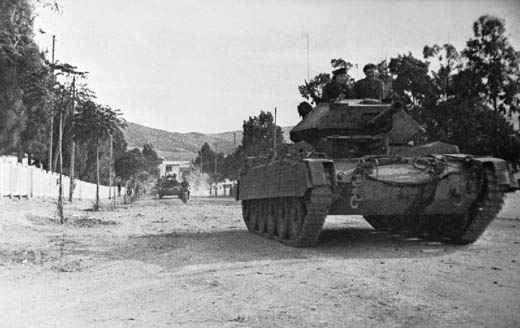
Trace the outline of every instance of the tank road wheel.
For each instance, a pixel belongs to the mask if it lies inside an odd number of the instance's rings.
[[[289,239],[292,241],[297,242],[299,237],[302,226],[303,226],[304,218],[306,214],[306,210],[303,198],[291,198],[291,208],[290,215],[288,219]]]
[[[278,199],[274,198],[272,199],[268,199],[266,220],[266,224],[267,232],[270,236],[274,236],[276,233],[276,224],[278,213],[277,209],[278,203]]]
[[[482,174],[482,182],[480,194],[465,215],[457,216],[457,220],[450,220],[448,227],[444,232],[444,236],[448,238],[448,243],[463,245],[469,244],[475,242],[485,230],[501,209],[504,201],[504,190],[497,184],[495,175],[492,169],[486,167]]]
[[[285,198],[283,198],[279,201],[276,224],[276,229],[278,237],[282,239],[286,239],[287,235],[287,226],[290,203],[289,199]]]
[[[268,211],[268,200],[266,199],[262,199],[258,200],[258,215],[256,219],[258,230],[257,228],[257,232],[262,233],[266,232],[265,231],[266,225],[266,218]]]
[[[242,210],[243,218],[247,228],[248,228],[248,231],[253,232],[255,229],[256,224],[255,205],[256,205],[254,200],[243,200],[242,203]]]

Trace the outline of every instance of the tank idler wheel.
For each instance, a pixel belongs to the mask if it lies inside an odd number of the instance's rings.
[[[277,199],[268,199],[267,202],[267,212],[266,214],[265,212],[267,233],[271,236],[275,236],[276,232],[277,211],[278,201]]]

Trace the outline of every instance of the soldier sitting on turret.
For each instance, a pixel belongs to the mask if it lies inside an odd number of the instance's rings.
[[[333,76],[332,81],[325,86],[323,90],[323,94],[321,98],[322,102],[334,102],[345,99],[353,98],[353,93],[350,87],[348,86],[347,81],[348,78],[346,68],[340,68],[333,71]]]
[[[370,98],[380,100],[382,100],[384,96],[383,91],[384,90],[383,83],[377,76],[377,66],[371,63],[364,66],[363,70],[366,76],[365,78],[356,82],[354,86],[354,90],[357,98],[363,99],[364,98]]]

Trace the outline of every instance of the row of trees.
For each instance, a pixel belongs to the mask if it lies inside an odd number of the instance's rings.
[[[491,16],[483,15],[473,25],[473,37],[468,40],[464,49],[460,52],[451,44],[424,46],[422,59],[414,57],[410,52],[378,63],[380,78],[388,85],[392,84],[394,96],[405,100],[412,116],[427,129],[426,141],[440,140],[458,145],[463,153],[498,156],[518,165],[520,158],[520,135],[511,122],[518,121],[520,110],[520,55],[508,41],[504,20]],[[321,73],[299,87],[299,91],[304,98],[312,101],[319,98],[322,88],[332,79],[328,73]],[[345,67],[348,72],[354,65],[340,58],[331,60],[332,68]]]
[[[113,180],[114,172],[124,179],[130,179],[136,175],[157,174],[158,156],[150,145],[145,145],[142,154],[139,149],[127,151],[127,144],[124,138],[123,130],[126,125],[120,110],[98,104],[94,92],[87,87],[87,74],[72,65],[54,60],[54,36],[51,58],[47,58],[49,54],[41,51],[34,39],[34,23],[35,12],[45,6],[58,10],[57,2],[42,0],[0,0],[0,154],[17,154],[20,161],[28,153],[30,163],[52,171],[57,171],[85,181],[108,184]],[[138,163],[127,166],[131,160]]]

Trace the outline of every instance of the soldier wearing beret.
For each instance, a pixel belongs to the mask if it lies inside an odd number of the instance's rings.
[[[356,82],[354,86],[354,90],[357,98],[370,98],[379,100],[383,100],[383,91],[384,93],[383,82],[377,78],[377,67],[371,63],[364,66],[363,70],[366,76],[365,78]]]
[[[333,71],[333,76],[332,81],[325,86],[321,98],[322,102],[333,102],[338,101],[344,99],[353,98],[353,92],[347,84],[347,78],[348,80],[347,72],[345,68],[340,68]]]

